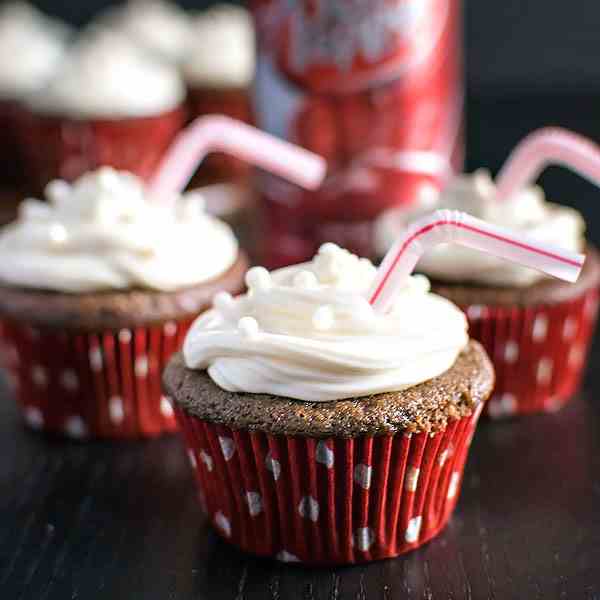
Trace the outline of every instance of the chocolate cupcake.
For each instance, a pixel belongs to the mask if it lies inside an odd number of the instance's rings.
[[[344,564],[387,558],[412,550],[434,537],[446,525],[457,500],[468,449],[480,411],[493,386],[493,369],[485,352],[477,342],[468,341],[466,317],[449,301],[430,293],[425,277],[412,276],[387,315],[377,315],[364,297],[376,271],[370,262],[326,243],[312,262],[269,273],[261,268],[250,269],[246,277],[249,293],[235,298],[223,293],[215,297],[215,308],[197,320],[186,337],[183,350],[170,361],[163,378],[165,391],[174,403],[198,485],[201,502],[220,536],[249,552],[282,560],[315,564]]]
[[[176,429],[172,409],[161,393],[160,374],[170,355],[178,349],[192,320],[209,305],[216,291],[241,292],[247,263],[229,226],[205,214],[197,197],[174,199],[149,198],[141,181],[131,174],[106,168],[82,176],[73,184],[55,180],[46,189],[47,203],[29,199],[22,203],[18,219],[0,232],[0,342],[26,423],[31,427],[74,437],[128,437],[151,436]]]
[[[145,179],[152,176],[163,155],[182,126],[185,118],[185,87],[175,67],[156,59],[120,34],[104,30],[92,30],[81,38],[47,86],[29,98],[24,116],[19,122],[19,133],[29,175],[41,189],[50,181],[56,178],[72,181],[88,171],[104,165],[131,172]]]
[[[0,128],[2,132],[2,144],[0,148],[0,178],[3,184],[23,184],[25,180],[25,173],[19,148],[16,122],[20,119],[24,99],[46,85],[62,61],[70,35],[68,28],[58,21],[47,17],[25,2],[7,2],[0,7]]]
[[[250,92],[255,70],[255,43],[252,19],[247,10],[239,6],[220,4],[194,16],[191,22],[190,42],[182,63],[182,72],[187,85],[189,110],[191,119],[208,114],[223,114],[248,123],[253,123]],[[252,171],[248,164],[233,157],[215,153],[205,160],[196,178],[196,183],[210,183],[246,179]]]
[[[423,256],[417,268],[431,279],[433,291],[453,301],[466,311],[472,337],[482,343],[493,361],[496,372],[496,387],[486,412],[496,418],[539,412],[550,412],[561,408],[578,389],[596,320],[600,279],[600,258],[597,251],[585,242],[585,222],[576,210],[547,202],[540,187],[529,187],[512,197],[501,201],[496,198],[496,188],[488,172],[478,171],[472,175],[456,177],[439,196],[436,203],[439,208],[456,208],[493,223],[510,227],[540,241],[556,244],[569,250],[586,252],[586,262],[577,284],[571,284],[552,279],[537,271],[459,246],[439,246]],[[382,215],[377,228],[379,252],[383,254],[401,230],[422,210],[418,206],[409,211],[394,210]],[[430,201],[425,210],[431,210]]]

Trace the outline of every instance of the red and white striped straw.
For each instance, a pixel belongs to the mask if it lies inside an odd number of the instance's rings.
[[[573,170],[597,185],[600,185],[600,147],[589,139],[564,129],[548,127],[535,131],[524,138],[515,148],[496,177],[497,195],[499,199],[507,198],[536,179],[544,169],[551,164],[559,164]]]
[[[157,197],[168,197],[183,190],[206,155],[212,152],[224,152],[282,177],[307,189],[315,189],[320,186],[326,172],[326,163],[323,158],[311,152],[270,135],[240,121],[221,115],[209,115],[198,118],[177,136],[149,183],[150,192]]]
[[[570,282],[576,281],[585,261],[584,255],[541,242],[498,226],[487,223],[460,211],[438,210],[408,226],[388,252],[378,270],[368,296],[370,302],[377,312],[384,313],[391,308],[396,292],[402,288],[420,258],[427,250],[441,243],[455,243],[495,255]]]

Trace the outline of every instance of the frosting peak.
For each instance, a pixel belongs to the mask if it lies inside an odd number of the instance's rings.
[[[69,29],[59,22],[47,17],[25,2],[8,2],[0,8],[0,97],[18,99],[44,86],[54,73],[63,57],[69,35]]]
[[[247,10],[239,6],[220,4],[199,14],[194,20],[187,58],[184,63],[184,73],[190,84],[211,87],[246,87],[251,83],[255,68],[255,39],[252,18]]]
[[[72,184],[59,180],[51,182],[46,189],[47,203],[28,198],[21,204],[18,219],[0,233],[0,282],[23,287],[75,293],[139,287],[169,291],[201,283],[224,273],[236,260],[238,248],[235,238],[227,225],[204,213],[201,200],[193,195],[184,196],[175,202],[165,202],[149,197],[142,181],[132,174],[104,167],[84,175]]]
[[[181,103],[185,95],[184,85],[176,69],[172,66],[157,60],[120,34],[105,30],[99,29],[88,32],[73,49],[49,85],[31,100],[32,106],[44,112],[73,114],[83,117],[103,117],[114,118],[150,116],[174,109]]]
[[[498,200],[494,181],[488,171],[481,169],[470,175],[461,175],[454,178],[438,196],[434,206],[417,205],[408,209],[393,209],[383,214],[376,225],[376,246],[382,256],[393,243],[402,229],[419,216],[436,208],[461,210],[485,221],[520,231],[537,240],[555,244],[569,250],[578,251],[583,250],[585,224],[579,213],[572,209],[547,202],[542,187],[530,186],[503,200]],[[490,285],[526,287],[545,277],[543,273],[481,252],[460,246],[441,244],[422,256],[417,269],[439,280]]]
[[[467,342],[465,316],[450,302],[429,292],[429,281],[421,275],[408,278],[406,286],[399,294],[392,310],[386,315],[376,314],[365,296],[375,275],[375,267],[366,259],[361,259],[332,244],[325,244],[311,262],[282,269],[269,273],[259,266],[248,271],[246,281],[249,292],[234,299],[226,293],[215,296],[214,309],[198,319],[188,334],[184,346],[184,357],[188,368],[205,369],[218,386],[230,391],[274,394],[307,401],[328,401],[405,389],[439,375],[450,368]]]

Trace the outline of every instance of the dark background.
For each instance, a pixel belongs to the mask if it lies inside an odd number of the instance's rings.
[[[510,94],[534,91],[566,92],[600,90],[600,1],[592,0],[465,0],[465,26],[467,57],[468,89],[477,94]],[[47,12],[60,16],[76,24],[84,23],[101,8],[116,3],[103,0],[35,0],[35,4]],[[180,4],[189,8],[200,8],[209,4],[211,0],[180,0]]]

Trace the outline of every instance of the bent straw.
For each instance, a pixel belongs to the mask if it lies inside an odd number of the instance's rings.
[[[377,272],[368,296],[370,303],[377,312],[384,313],[391,308],[396,292],[402,288],[420,258],[427,250],[441,243],[454,243],[473,248],[536,269],[560,279],[572,282],[577,280],[585,259],[583,255],[532,239],[527,236],[514,233],[505,228],[490,224],[460,211],[438,210],[407,227],[387,253]]]
[[[326,173],[326,164],[323,158],[311,152],[270,135],[242,122],[220,115],[209,115],[198,118],[178,135],[166,154],[149,184],[150,191],[153,195],[166,197],[182,192],[201,162],[207,154],[216,151],[226,153],[285,178],[307,189],[316,189],[321,183]]]
[[[502,199],[507,198],[528,184],[534,181],[545,168],[551,164],[559,164],[573,170],[597,185],[600,185],[600,148],[592,141],[582,136],[561,128],[543,128],[528,135],[519,143],[510,155],[496,178],[497,192],[497,198]]]

